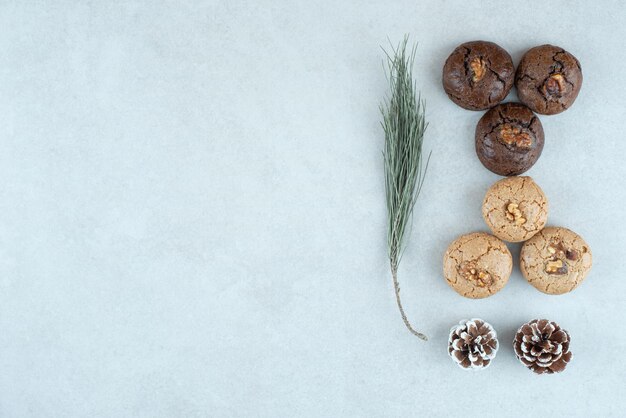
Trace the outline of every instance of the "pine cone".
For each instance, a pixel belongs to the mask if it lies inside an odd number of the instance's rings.
[[[551,374],[563,371],[571,359],[573,354],[569,351],[570,339],[570,335],[557,324],[544,319],[539,320],[535,319],[521,326],[516,335],[513,343],[516,356],[523,364],[534,372],[540,374],[546,373]]]
[[[498,348],[497,334],[491,325],[480,319],[473,319],[469,320],[463,320],[451,329],[449,339],[448,351],[453,360],[462,368],[478,370],[487,367],[496,355]]]

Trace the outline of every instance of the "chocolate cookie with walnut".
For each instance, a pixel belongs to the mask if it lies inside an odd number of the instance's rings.
[[[539,118],[525,105],[518,103],[503,103],[489,110],[478,122],[475,133],[475,146],[477,155],[482,164],[491,171],[502,176],[510,176],[522,174],[533,166],[539,158],[542,152],[544,144],[544,132]]]
[[[444,89],[449,98],[458,105],[469,110],[482,110],[487,109],[499,103],[505,98],[512,87],[514,80],[514,67],[510,55],[502,48],[495,43],[483,41],[473,41],[459,45],[450,55],[444,64],[442,79]]]
[[[443,273],[447,283],[458,293],[465,297],[476,299],[488,297],[500,291],[507,283],[512,270],[512,257],[506,245],[496,237],[485,233],[471,233],[460,237],[450,244],[444,256],[443,265]]]
[[[566,228],[558,227],[547,227],[525,242],[521,250],[520,259],[520,270],[529,283],[539,290],[544,293],[557,295],[572,291],[582,283],[592,266],[592,254],[589,245],[576,233]]]
[[[515,78],[515,83],[519,99],[531,109],[537,113],[550,115],[562,112],[570,107],[578,96],[583,80],[580,63],[572,54],[559,47],[547,44],[532,48],[524,55],[518,67]]]

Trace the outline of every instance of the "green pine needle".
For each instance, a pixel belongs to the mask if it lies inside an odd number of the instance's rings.
[[[386,194],[386,201],[388,213],[388,229],[387,234],[388,252],[398,307],[407,328],[415,335],[425,340],[426,336],[416,331],[406,317],[399,295],[400,290],[397,278],[398,267],[406,244],[406,235],[410,228],[409,222],[412,218],[413,209],[422,187],[430,156],[423,165],[422,148],[426,128],[424,103],[416,90],[412,74],[412,68],[416,50],[416,45],[407,53],[408,35],[397,48],[392,48],[393,55],[386,53],[388,61],[388,69],[391,97],[380,107],[383,118],[381,123],[385,133],[384,162]]]

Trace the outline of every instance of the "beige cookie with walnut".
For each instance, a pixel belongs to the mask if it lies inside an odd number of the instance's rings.
[[[567,293],[579,286],[586,277],[592,266],[592,255],[589,245],[576,233],[566,228],[558,227],[546,227],[522,246],[520,257],[520,266],[522,273],[529,283],[542,292],[555,295]]]
[[[484,220],[495,236],[509,242],[519,242],[528,240],[543,228],[547,222],[548,212],[548,201],[544,193],[531,177],[523,176],[505,178],[493,184],[488,190],[483,201],[482,212]]]
[[[501,290],[507,283],[512,270],[512,256],[505,244],[499,239],[487,233],[471,233],[460,237],[450,244],[444,255],[443,266],[444,277],[449,285],[458,293],[467,298],[479,299],[491,296]]]

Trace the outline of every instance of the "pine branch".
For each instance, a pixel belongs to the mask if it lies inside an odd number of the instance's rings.
[[[386,52],[391,96],[381,107],[381,111],[383,119],[381,123],[385,133],[384,159],[386,198],[388,214],[388,229],[387,233],[388,253],[397,302],[403,321],[410,332],[426,341],[426,336],[416,331],[406,317],[400,298],[400,289],[397,277],[397,273],[406,243],[406,234],[410,229],[409,223],[412,218],[413,209],[422,187],[430,156],[423,166],[422,153],[423,138],[426,128],[424,103],[415,88],[412,73],[412,68],[416,50],[416,45],[407,53],[408,36],[407,35],[397,48],[392,48],[392,56]]]

